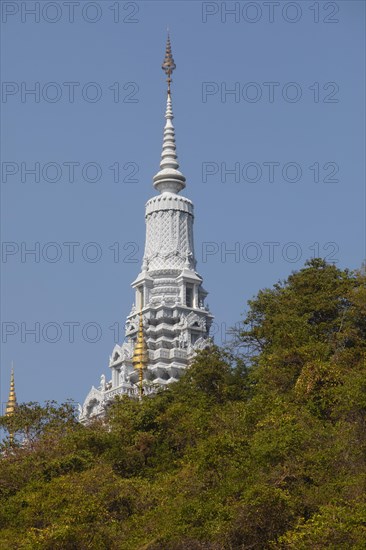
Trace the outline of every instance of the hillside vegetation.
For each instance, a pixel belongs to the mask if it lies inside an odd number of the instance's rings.
[[[0,463],[0,549],[96,550],[111,549],[141,550],[332,549],[366,549],[366,379],[365,357],[366,341],[366,303],[365,274],[348,272],[316,259],[271,289],[262,290],[249,304],[249,309],[230,351],[214,347],[199,354],[182,380],[153,398],[145,397],[142,402],[126,399],[116,401],[109,410],[107,420],[84,427],[78,423],[71,404],[20,405],[12,418],[1,417],[0,423],[15,433],[14,441],[3,442]]]

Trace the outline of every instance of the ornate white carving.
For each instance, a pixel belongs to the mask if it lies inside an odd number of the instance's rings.
[[[123,343],[121,347],[121,355],[122,361],[124,361],[132,359],[133,353],[133,344],[131,341],[127,341]]]
[[[186,313],[182,313],[181,316],[179,323],[179,326],[183,327],[181,328],[186,328],[188,325],[187,319],[187,315]]]
[[[182,331],[179,335],[178,339],[179,341],[179,347],[183,349],[187,348],[188,342],[188,335],[186,331]]]
[[[122,383],[122,384],[127,382],[127,368],[125,364],[122,364],[120,374],[120,383]]]
[[[104,374],[102,374],[100,380],[100,388],[99,386],[100,391],[105,392],[106,388],[106,378]]]
[[[82,411],[80,415],[80,420],[85,421],[90,418],[98,416],[104,413],[104,405],[105,403],[104,392],[101,391],[93,386],[90,391],[82,407]]]
[[[191,327],[196,324],[198,325],[196,326],[200,326],[200,318],[197,314],[192,311],[192,312],[189,313],[186,319],[187,324]]]
[[[185,266],[187,255],[191,258],[190,265],[195,265],[193,245],[193,215],[185,209],[167,209],[166,204],[162,203],[163,208],[158,210],[158,204],[154,204],[154,209],[146,217],[146,241],[144,257],[149,262],[149,272],[162,269],[177,270],[181,270]]]
[[[205,349],[211,345],[212,343],[211,339],[201,337],[197,339],[198,340],[194,343],[193,347],[196,351]]]

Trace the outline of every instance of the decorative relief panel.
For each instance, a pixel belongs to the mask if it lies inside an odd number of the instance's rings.
[[[185,211],[179,210],[155,210],[146,217],[146,242],[144,258],[148,261],[149,271],[154,271],[158,269],[183,269],[188,254],[193,257],[192,263],[195,264],[193,256],[193,219],[192,215]]]

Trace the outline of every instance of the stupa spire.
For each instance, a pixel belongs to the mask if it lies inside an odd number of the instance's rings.
[[[140,310],[139,321],[139,327],[135,345],[134,352],[132,360],[133,367],[139,371],[139,386],[140,398],[142,397],[143,389],[143,372],[146,368],[148,364],[148,351],[146,343],[144,336],[143,325],[143,321],[142,310]]]
[[[172,93],[172,75],[176,67],[172,52],[170,38],[168,35],[164,60],[162,66],[167,78],[167,91],[165,121],[160,169],[154,178],[154,185],[157,191],[145,204],[146,236],[142,269],[132,284],[135,294],[134,305],[128,316],[125,329],[125,339],[121,345],[116,344],[110,358],[111,380],[98,388],[92,387],[81,409],[80,420],[85,423],[91,418],[104,416],[106,405],[118,395],[127,395],[133,398],[153,395],[159,390],[179,380],[190,364],[197,351],[212,345],[209,333],[213,317],[204,304],[207,293],[202,285],[203,280],[196,270],[194,247],[194,206],[192,201],[178,193],[185,188],[185,176],[179,171],[173,122]]]
[[[168,89],[167,90],[167,101],[165,117],[166,121],[164,129],[162,153],[161,155],[160,170],[153,178],[154,186],[161,193],[166,192],[177,193],[184,189],[186,180],[183,174],[178,170],[179,166],[177,158],[175,138],[175,132],[173,122],[174,117],[172,107],[171,90],[172,74],[176,67],[172,53],[170,38],[168,33],[165,56],[162,67],[167,76]]]
[[[17,403],[16,402],[15,384],[14,377],[14,369],[12,365],[11,375],[10,386],[10,388],[8,400],[6,407],[6,416],[10,416],[14,414],[15,408]]]

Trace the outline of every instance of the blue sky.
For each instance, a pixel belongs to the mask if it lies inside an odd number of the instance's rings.
[[[92,384],[98,385],[101,372],[108,374],[108,358],[116,342],[122,343],[125,318],[134,299],[130,284],[139,272],[144,246],[144,204],[155,193],[151,183],[160,161],[165,95],[165,77],[161,69],[168,24],[177,68],[174,74],[173,99],[179,160],[188,185],[183,193],[195,202],[195,245],[199,272],[209,293],[208,302],[215,317],[216,343],[223,343],[226,329],[240,321],[251,296],[302,267],[306,259],[319,254],[343,267],[358,268],[365,257],[365,196],[364,192],[365,2],[192,2],[102,2],[2,2],[1,68],[2,86],[2,182],[2,346],[0,387],[2,404],[7,400],[11,360],[15,365],[18,400],[83,400]]]

